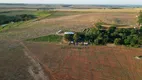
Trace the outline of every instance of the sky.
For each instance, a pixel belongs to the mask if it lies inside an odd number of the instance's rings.
[[[34,3],[38,4],[36,3],[43,4],[131,4],[138,5],[142,5],[142,0],[0,0],[0,3]]]

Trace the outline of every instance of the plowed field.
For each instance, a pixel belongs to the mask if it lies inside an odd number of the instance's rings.
[[[89,46],[83,47],[69,46],[53,44],[45,43],[26,43],[27,46],[32,53],[34,58],[38,59],[41,64],[44,65],[45,70],[48,69],[49,69],[51,75],[53,80],[142,80],[142,61],[140,60],[135,59],[134,57],[142,54],[142,49],[130,48],[128,48],[120,46],[115,47],[101,46]],[[48,70],[47,73],[49,73]]]

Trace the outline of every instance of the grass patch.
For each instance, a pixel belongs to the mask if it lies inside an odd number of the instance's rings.
[[[29,41],[42,42],[42,41],[47,42],[61,42],[62,38],[62,36],[56,35],[47,35],[49,36],[44,36],[36,38],[26,40]]]
[[[35,11],[35,16],[40,17],[38,18],[43,18],[48,16],[52,14],[48,12],[50,11],[37,11],[36,13]]]
[[[6,26],[0,26],[0,32],[6,31],[10,29],[15,27],[19,27],[20,25],[26,23],[24,22],[29,22],[27,21],[21,21],[19,22],[18,22],[6,24]]]

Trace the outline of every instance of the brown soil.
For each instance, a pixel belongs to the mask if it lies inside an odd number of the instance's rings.
[[[130,48],[128,48],[120,46],[113,47],[101,46],[97,46],[81,47],[67,46],[54,44],[44,43],[26,43],[27,46],[32,53],[33,53],[34,57],[38,58],[42,64],[46,65],[45,69],[50,69],[52,76],[54,79],[59,80],[142,80],[141,73],[142,75],[142,61],[140,60],[135,59],[135,56],[141,55],[142,49]]]

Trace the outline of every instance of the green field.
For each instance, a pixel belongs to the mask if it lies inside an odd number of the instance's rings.
[[[39,21],[43,19],[57,18],[60,17],[65,16],[79,14],[84,12],[70,12],[56,11],[44,11],[40,10],[42,11],[38,11],[32,10],[34,11],[24,10],[16,10],[14,11],[2,11],[1,10],[0,15],[13,16],[25,14],[34,15],[38,18],[32,20],[26,21],[17,22],[13,23],[9,23],[4,26],[0,25],[0,32],[5,31],[6,31],[13,28],[22,26],[23,24],[25,27],[25,24],[32,23],[35,21]]]
[[[41,42],[45,41],[43,42],[61,42],[61,41],[63,37],[58,35],[47,35],[49,36],[44,36],[36,38],[26,40],[29,41]]]

